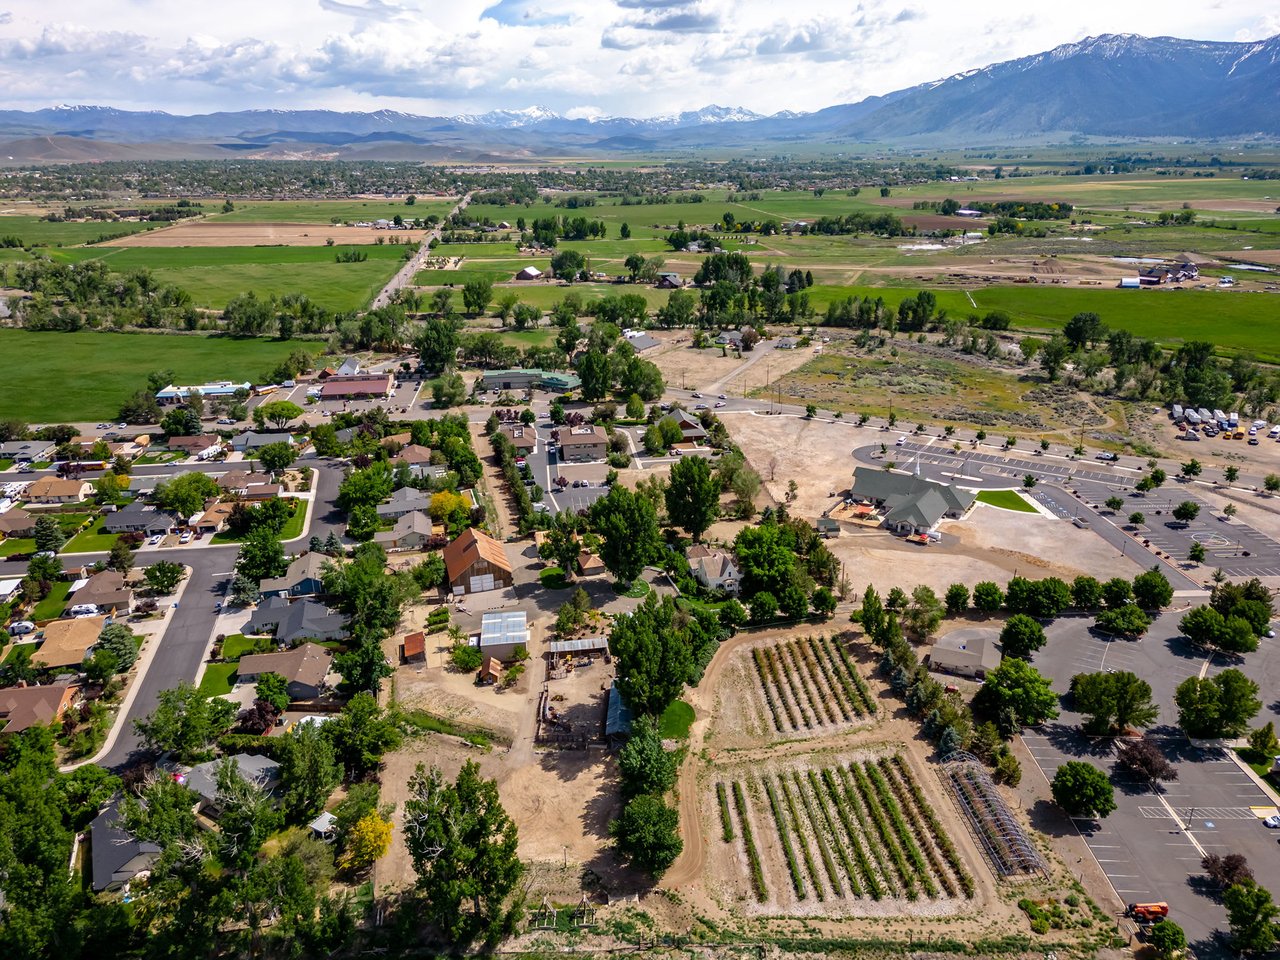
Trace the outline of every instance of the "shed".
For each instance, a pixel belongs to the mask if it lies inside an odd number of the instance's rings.
[[[543,271],[535,266],[530,265],[523,268],[516,273],[514,279],[518,281],[528,281],[540,279],[543,275]]]
[[[608,653],[608,642],[606,637],[587,637],[568,640],[549,641],[546,646],[547,653],[553,657],[564,656],[570,656],[575,654]]]
[[[426,658],[425,653],[425,633],[417,632],[405,636],[402,645],[402,660],[406,663],[424,663]]]
[[[477,675],[477,682],[483,685],[488,685],[495,684],[500,678],[503,669],[501,661],[493,657],[487,657]]]
[[[502,661],[508,661],[515,658],[517,647],[523,647],[527,654],[529,646],[529,632],[525,610],[491,611],[483,614],[478,643],[479,649],[484,656],[496,658]]]
[[[611,686],[609,691],[606,716],[605,735],[606,742],[612,747],[618,747],[625,743],[631,732],[633,717],[632,712],[615,680]]]

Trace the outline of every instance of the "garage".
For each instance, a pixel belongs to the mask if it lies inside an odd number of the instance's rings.
[[[469,579],[469,593],[481,592],[495,589],[495,579],[493,574],[486,574],[479,576],[474,576]]]

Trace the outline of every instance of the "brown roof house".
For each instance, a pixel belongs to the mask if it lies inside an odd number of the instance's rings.
[[[443,550],[450,589],[456,595],[506,588],[513,586],[513,574],[511,566],[500,543],[480,530],[469,528]]]
[[[535,451],[537,437],[533,427],[518,423],[505,423],[500,426],[500,432],[508,438],[516,449],[523,454]]]
[[[583,577],[590,577],[602,575],[608,571],[599,556],[587,550],[581,550],[578,559],[579,574]]]
[[[215,479],[219,488],[230,493],[243,495],[250,486],[270,483],[272,479],[271,474],[254,471],[248,471],[241,469],[233,469]]]
[[[231,502],[225,502],[214,499],[207,502],[204,511],[192,525],[197,532],[204,534],[217,534],[226,529],[228,521],[236,505]]]
[[[380,531],[374,534],[373,541],[389,552],[396,551],[418,550],[426,546],[434,532],[434,525],[429,515],[416,511],[399,518],[391,531]]]
[[[44,477],[30,483],[26,491],[26,498],[30,503],[51,504],[79,502],[85,500],[92,492],[93,488],[91,484],[83,480],[61,479],[53,477]]]
[[[34,532],[36,518],[26,511],[20,508],[13,508],[0,515],[0,534],[10,537],[30,537]]]
[[[429,448],[415,444],[410,444],[402,449],[396,457],[390,459],[389,463],[394,467],[402,463],[408,467],[412,475],[418,477],[430,477],[443,476],[447,471],[447,467],[441,464],[433,465],[431,460],[432,452]]]
[[[562,428],[559,432],[559,444],[561,459],[580,462],[605,459],[607,453],[608,437],[602,428],[593,425],[574,427],[566,430]]]
[[[182,453],[200,460],[206,460],[218,453],[222,448],[222,440],[216,435],[201,434],[192,436],[176,436],[168,437],[166,441],[166,447],[171,451]]]
[[[72,594],[70,600],[73,605],[95,605],[100,613],[108,614],[127,613],[132,608],[133,592],[127,585],[123,574],[112,570],[104,570],[93,575],[86,584]]]
[[[731,553],[698,544],[687,548],[686,555],[691,571],[699,582],[709,589],[721,590],[734,595],[738,594],[741,574]]]
[[[51,671],[61,672],[69,668],[78,668],[94,647],[105,624],[106,617],[101,615],[81,618],[55,620],[48,623],[43,630],[44,640],[32,656],[32,661],[42,663]]]
[[[18,733],[35,726],[46,726],[60,719],[64,713],[79,701],[80,688],[73,684],[53,684],[38,686],[22,686],[0,689],[0,733]]]
[[[328,649],[312,643],[304,643],[286,652],[242,656],[238,664],[237,675],[239,682],[255,682],[262,674],[275,673],[286,679],[289,696],[295,700],[306,700],[318,698],[324,690],[326,677],[331,668],[331,654]]]

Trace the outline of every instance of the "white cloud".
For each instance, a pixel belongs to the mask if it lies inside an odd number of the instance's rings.
[[[889,91],[1105,32],[1168,33],[1203,39],[1258,39],[1280,32],[1280,12],[1250,0],[1221,0],[1212,6],[1171,0],[1162,7],[1162,21],[1178,27],[1152,28],[1149,10],[1106,0],[1077,0],[1069,5],[1030,7],[1007,0],[976,0],[964,5],[898,0],[795,0],[783,6],[772,0],[455,0],[450,4],[400,0],[219,0],[214,18],[206,6],[141,0],[111,4],[81,0],[50,0],[0,15],[0,87],[3,106],[33,108],[57,102],[86,102],[184,112],[276,107],[391,108],[429,114],[449,114],[540,105],[579,116],[666,114],[715,102],[767,113],[783,109],[809,110]]]

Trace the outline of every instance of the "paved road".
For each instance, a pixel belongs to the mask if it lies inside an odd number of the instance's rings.
[[[425,235],[416,254],[406,263],[377,295],[372,302],[370,309],[377,309],[387,305],[397,291],[412,284],[417,273],[424,268],[427,260],[431,255],[430,240],[439,238],[447,218]],[[469,203],[472,196],[468,192],[450,212],[449,216],[461,212]]]

